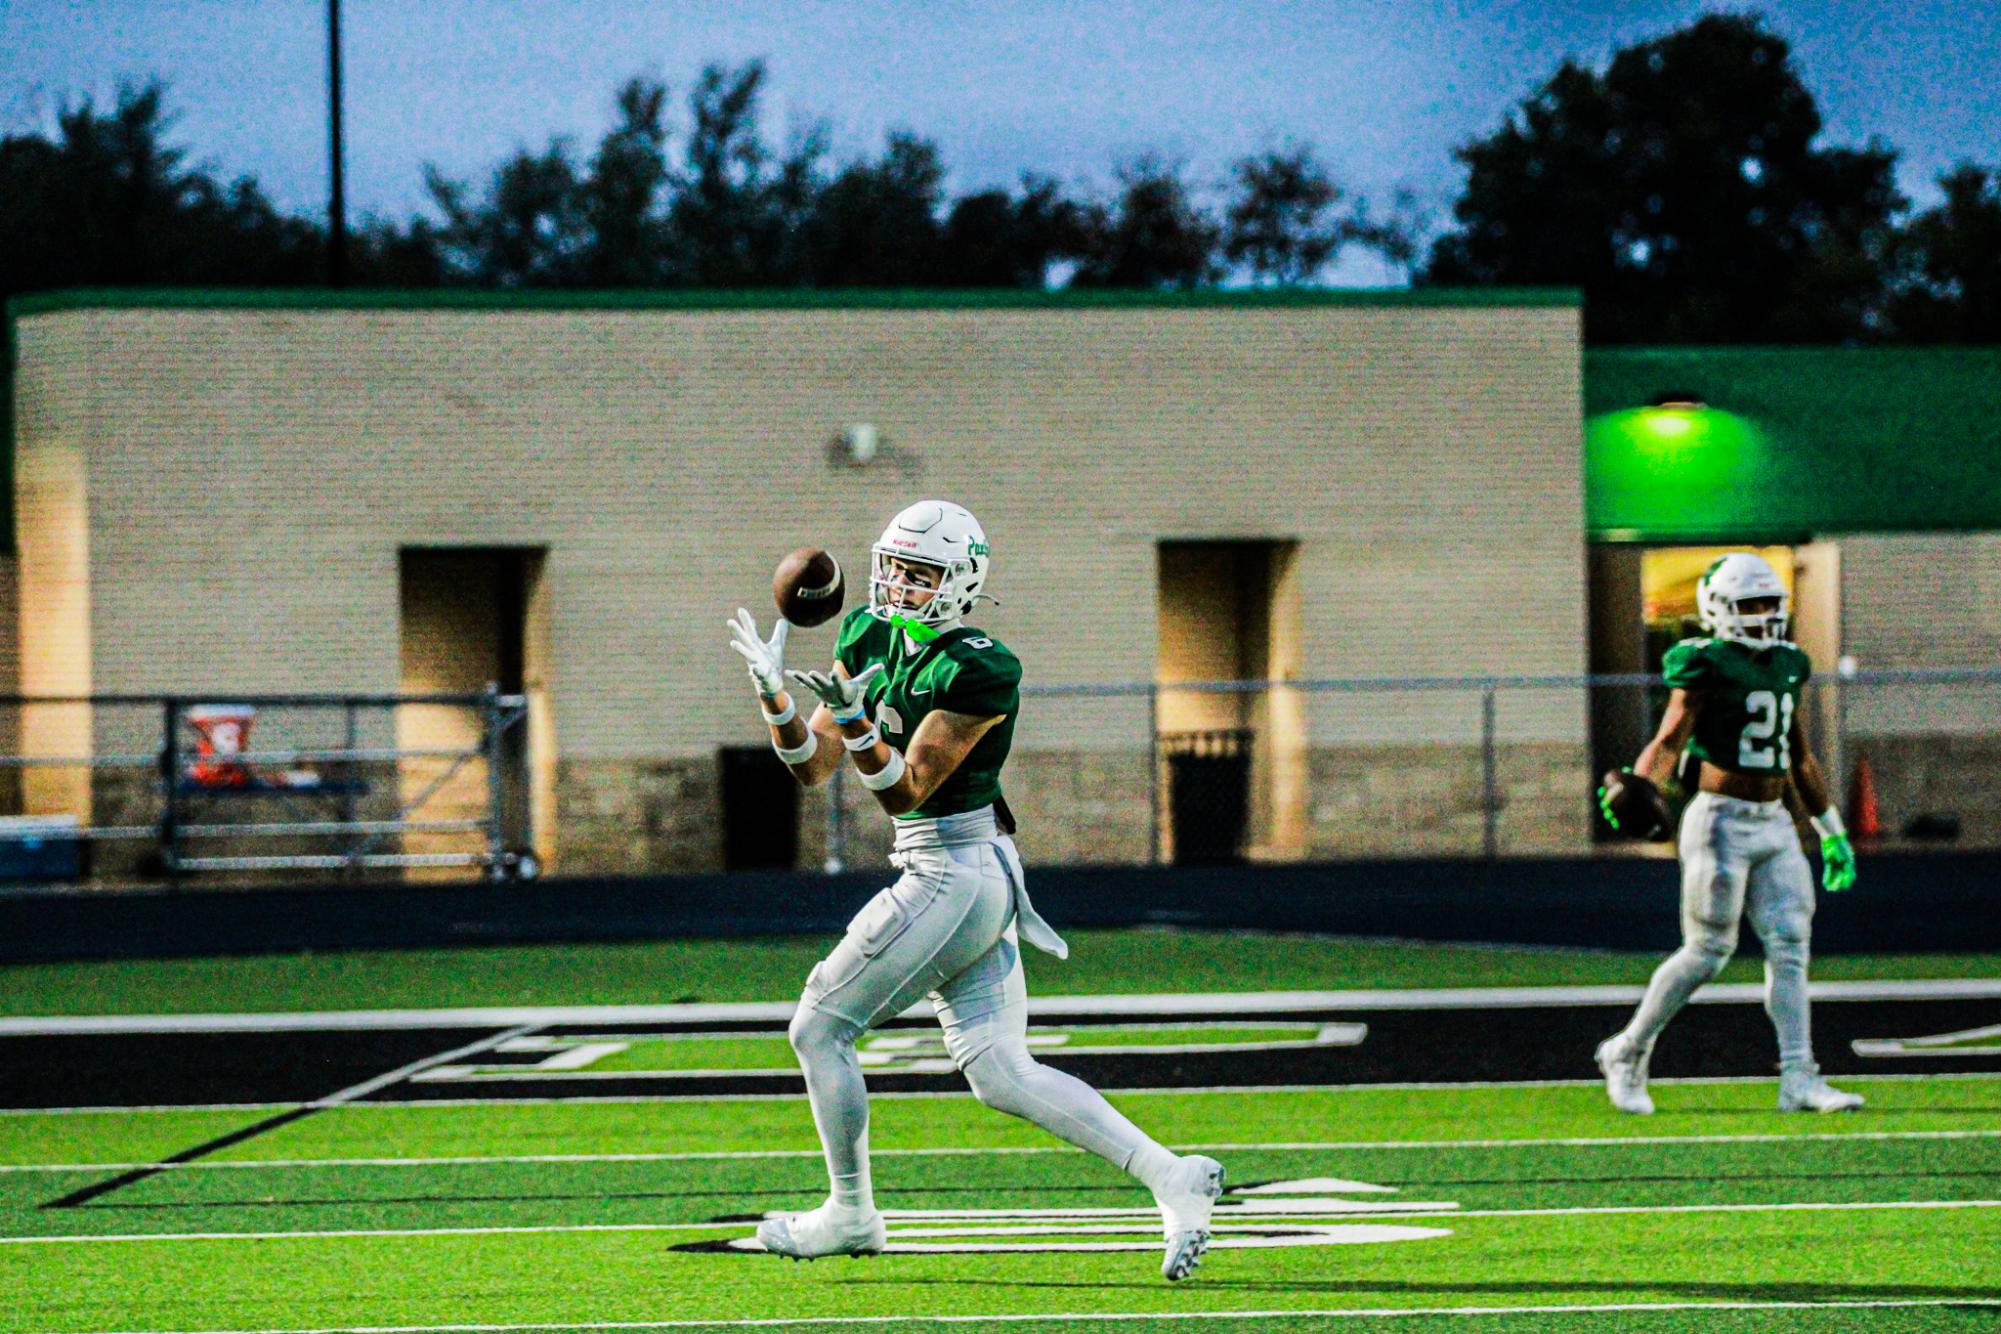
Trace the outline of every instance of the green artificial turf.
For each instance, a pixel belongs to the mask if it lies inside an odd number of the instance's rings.
[[[1356,1244],[1216,1249],[1194,1279],[1171,1287],[1157,1277],[1147,1193],[1111,1167],[959,1096],[877,1100],[877,1202],[904,1211],[1131,1209],[1086,1220],[981,1218],[985,1247],[1123,1242],[1143,1250],[911,1254],[793,1266],[757,1253],[688,1253],[677,1246],[746,1237],[758,1212],[813,1205],[825,1187],[803,1099],[460,1106],[364,1105],[330,1109],[224,1150],[216,1165],[161,1172],[72,1210],[40,1207],[105,1172],[0,1172],[0,1331],[228,1330],[882,1317],[919,1318],[860,1329],[965,1329],[920,1317],[1070,1315],[1076,1319],[989,1327],[1037,1330],[1422,1330],[1729,1331],[1969,1330],[1996,1327],[2001,1308],[1935,1305],[2001,1301],[2001,1079],[1857,1080],[1871,1106],[1845,1117],[1778,1116],[1769,1082],[1661,1084],[1657,1117],[1620,1118],[1588,1087],[1509,1087],[1121,1094],[1117,1103],[1164,1139],[1209,1144],[1239,1183],[1316,1182],[1301,1196],[1233,1195],[1219,1211],[1218,1239],[1245,1238],[1266,1219],[1298,1231],[1384,1224],[1444,1234]],[[81,1147],[124,1161],[259,1118],[259,1112],[7,1116],[1,1141],[11,1162],[71,1162]],[[1712,1308],[1364,1319],[1329,1314],[1156,1321],[1091,1316],[1653,1306]],[[1422,1216],[1332,1215],[1303,1200],[1416,1203]],[[904,1215],[892,1220],[894,1241],[964,1224]],[[1247,1214],[1245,1201],[1273,1202],[1281,1214]]]
[[[1161,1282],[1148,1194],[1114,1169],[962,1094],[876,1097],[870,1123],[879,1203],[898,1211],[891,1237],[1013,1249],[789,1265],[763,1254],[676,1249],[748,1237],[760,1211],[812,1206],[826,1189],[816,1133],[803,1097],[506,1103],[506,1085],[467,1084],[460,1103],[357,1103],[324,1109],[66,1208],[56,1201],[261,1122],[289,1105],[0,1115],[0,1334],[472,1326],[725,1328],[747,1320],[813,1321],[777,1329],[887,1331],[990,1329],[1186,1334],[1196,1331],[1708,1332],[1966,1331],[2001,1328],[2001,1077],[1941,1076],[1839,1080],[1869,1098],[1862,1113],[1827,1118],[1778,1114],[1773,1080],[1654,1082],[1657,1116],[1617,1116],[1594,1084],[1115,1091],[1110,1101],[1168,1145],[1215,1153],[1239,1184],[1318,1181],[1312,1196],[1235,1196],[1219,1217],[1220,1241],[1253,1239],[1261,1219],[1317,1243],[1363,1225],[1413,1229],[1401,1241],[1219,1248],[1189,1283]],[[828,940],[797,938],[19,967],[0,970],[0,1009],[17,1014],[327,1009],[788,999]],[[1071,962],[1031,959],[1031,991],[1042,995],[1642,982],[1655,956],[1182,931],[1075,932]],[[740,1033],[721,1040],[638,1037],[591,1069],[791,1065],[779,1037]],[[1309,1040],[1314,1025],[1181,1022],[1151,1029],[1107,1019],[1061,1029],[1072,1046]],[[1996,956],[1817,958],[1821,980],[2001,976]],[[1309,1199],[1425,1204],[1420,1216],[1314,1214]],[[1027,1219],[1020,1209],[1132,1212]],[[1726,981],[1756,980],[1754,960],[1734,963]],[[1272,1199],[1288,1214],[1230,1212]],[[972,1208],[1004,1213],[970,1220],[935,1216]]]
[[[1938,1076],[1929,1079],[1845,1079],[1870,1099],[1864,1114],[1809,1118],[1775,1111],[1775,1081],[1654,1082],[1658,1114],[1647,1119],[1611,1115],[1596,1085],[1407,1088],[1358,1086],[1331,1089],[1111,1092],[1108,1099],[1166,1143],[1186,1147],[1256,1142],[1370,1143],[1419,1140],[1835,1135],[1957,1131],[2001,1125],[2001,1078]],[[803,1098],[762,1098],[725,1102],[705,1100],[462,1104],[360,1103],[329,1109],[225,1149],[208,1161],[247,1161],[532,1155],[789,1152],[813,1159],[819,1144]],[[0,1115],[0,1165],[148,1162],[264,1118],[278,1106],[225,1111],[168,1110]],[[879,1152],[946,1147],[976,1152],[1007,1147],[1071,1153],[1026,1122],[995,1114],[963,1095],[874,1098],[870,1141]]]
[[[777,937],[746,940],[703,940],[0,966],[0,1015],[34,1015],[219,1012],[789,1000],[796,996],[807,973],[833,942],[831,937]],[[1072,955],[1065,962],[1030,953],[1027,960],[1031,995],[1607,984],[1643,984],[1659,957],[1649,954],[1435,944],[1234,932],[1124,930],[1071,932]],[[1817,956],[1812,967],[1816,980],[2001,977],[2001,955]],[[1733,961],[1723,981],[1760,981],[1762,965],[1755,958]]]

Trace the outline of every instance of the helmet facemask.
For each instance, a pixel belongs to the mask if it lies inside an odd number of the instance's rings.
[[[1789,642],[1790,597],[1774,571],[1762,560],[1747,554],[1721,559],[1702,576],[1697,589],[1698,612],[1704,628],[1715,638],[1739,643],[1757,650]],[[1747,610],[1747,604],[1770,604],[1758,610]]]
[[[872,552],[869,611],[880,620],[941,630],[957,625],[970,598],[962,598],[958,588],[970,570],[969,562],[941,564],[877,547]],[[921,566],[936,572],[937,582],[931,587],[907,580],[897,568],[897,564]],[[920,605],[909,605],[909,593],[929,593],[930,597]],[[895,596],[903,592],[905,600],[900,606]]]
[[[1788,598],[1781,593],[1774,599],[1771,595],[1726,600],[1727,604],[1712,632],[1716,637],[1728,639],[1758,648],[1788,642],[1789,622]],[[1775,600],[1776,605],[1765,611],[1746,611],[1745,604],[1764,602],[1769,603]]]

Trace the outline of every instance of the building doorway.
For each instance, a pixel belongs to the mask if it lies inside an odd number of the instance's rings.
[[[723,866],[726,871],[758,869],[793,870],[799,861],[801,786],[769,744],[749,747],[724,747],[719,752],[722,816],[721,826]]]
[[[1696,607],[1696,583],[1712,563],[1729,553],[1749,551],[1767,560],[1791,594],[1792,638],[1812,658],[1817,674],[1834,672],[1840,652],[1840,552],[1833,542],[1814,542],[1794,546],[1597,544],[1590,549],[1590,670],[1595,674],[1658,676],[1666,650],[1680,640],[1702,634]],[[1653,736],[1666,702],[1664,687],[1598,687],[1591,700],[1593,776],[1629,763]],[[1833,737],[1832,691],[1807,691],[1809,735],[1821,738]]]
[[[500,735],[503,825],[510,846],[532,842],[544,868],[552,862],[548,814],[553,803],[553,741],[548,697],[546,555],[540,548],[483,547],[479,548],[404,548],[399,557],[401,636],[399,689],[402,693],[476,695],[494,683],[503,694],[525,694],[530,702],[529,727],[511,727]],[[466,765],[446,779],[443,759],[405,760],[397,779],[406,804],[436,781],[443,783],[413,818],[470,819],[483,817],[490,801],[484,766]],[[415,704],[397,709],[395,745],[402,750],[449,752],[474,748],[480,741],[481,720],[473,709]],[[466,837],[439,835],[430,841],[463,849]],[[409,835],[409,851],[426,851],[424,835]]]
[[[1304,854],[1306,817],[1306,750],[1304,702],[1298,691],[1282,686],[1240,691],[1176,688],[1191,682],[1290,681],[1301,671],[1297,543],[1289,540],[1164,542],[1158,547],[1158,708],[1155,723],[1162,759],[1162,858],[1183,864],[1227,864],[1244,860],[1296,858]]]

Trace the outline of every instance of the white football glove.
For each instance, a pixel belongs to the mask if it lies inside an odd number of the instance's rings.
[[[740,608],[735,619],[726,622],[731,636],[731,647],[747,661],[749,674],[760,694],[767,698],[775,697],[783,688],[785,671],[783,663],[784,648],[791,624],[780,616],[768,641],[759,637],[749,611]]]
[[[820,699],[831,711],[837,723],[845,723],[860,718],[865,712],[865,699],[868,683],[886,670],[882,663],[873,663],[853,678],[844,678],[832,672],[803,672],[794,670],[786,673],[794,682]]]

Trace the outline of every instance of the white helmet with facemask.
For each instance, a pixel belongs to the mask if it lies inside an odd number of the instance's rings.
[[[958,624],[980,596],[989,568],[988,547],[983,529],[975,517],[963,507],[947,501],[925,500],[907,507],[892,520],[872,549],[869,611],[879,619],[940,630]],[[891,559],[935,566],[939,572],[935,591],[899,579]],[[891,595],[902,589],[905,597],[918,592],[934,592],[922,606],[900,607]]]
[[[1714,562],[1698,581],[1696,601],[1701,624],[1711,636],[1757,648],[1788,642],[1790,597],[1778,575],[1766,561],[1751,553],[1733,553]],[[1742,605],[1748,601],[1777,599],[1770,611],[1746,612]]]

